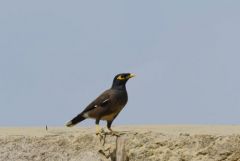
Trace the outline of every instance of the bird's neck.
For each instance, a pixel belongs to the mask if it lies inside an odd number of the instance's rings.
[[[112,89],[122,90],[126,90],[126,88],[125,84],[113,84],[112,87]]]

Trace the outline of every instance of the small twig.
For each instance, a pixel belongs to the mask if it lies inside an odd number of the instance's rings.
[[[107,155],[101,148],[98,152],[104,156],[108,159],[111,155],[109,151],[109,154]]]

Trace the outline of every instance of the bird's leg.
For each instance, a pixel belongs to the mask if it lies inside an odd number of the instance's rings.
[[[96,128],[96,135],[100,134],[101,132],[101,128],[97,123]]]
[[[121,134],[117,132],[112,130],[111,127],[112,121],[107,121],[107,127],[110,132],[111,135],[119,137],[120,135]]]
[[[96,135],[100,136],[99,137],[100,142],[104,141],[103,142],[103,146],[104,146],[106,137],[106,133],[104,131],[99,125],[100,120],[97,119],[96,122]]]
[[[99,125],[100,120],[98,119],[97,118],[95,123],[96,125],[96,135],[98,135],[105,132],[103,131],[105,130],[101,129],[101,127]]]

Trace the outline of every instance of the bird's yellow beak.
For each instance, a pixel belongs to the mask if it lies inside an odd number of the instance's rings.
[[[135,77],[137,75],[131,74],[130,73],[129,78]]]

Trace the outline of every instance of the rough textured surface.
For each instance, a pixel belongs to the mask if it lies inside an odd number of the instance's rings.
[[[138,126],[140,127],[132,126],[120,127],[117,129],[121,131],[126,130],[122,136],[125,140],[125,146],[127,157],[129,161],[240,161],[240,130],[239,126],[156,126]],[[94,134],[94,130],[89,128],[50,128],[46,132],[44,128],[0,128],[0,161],[87,161],[110,161],[115,159],[116,137],[107,135],[106,138],[106,143],[103,147],[98,137]],[[109,152],[110,156],[108,159],[98,151],[108,149],[104,152]]]

